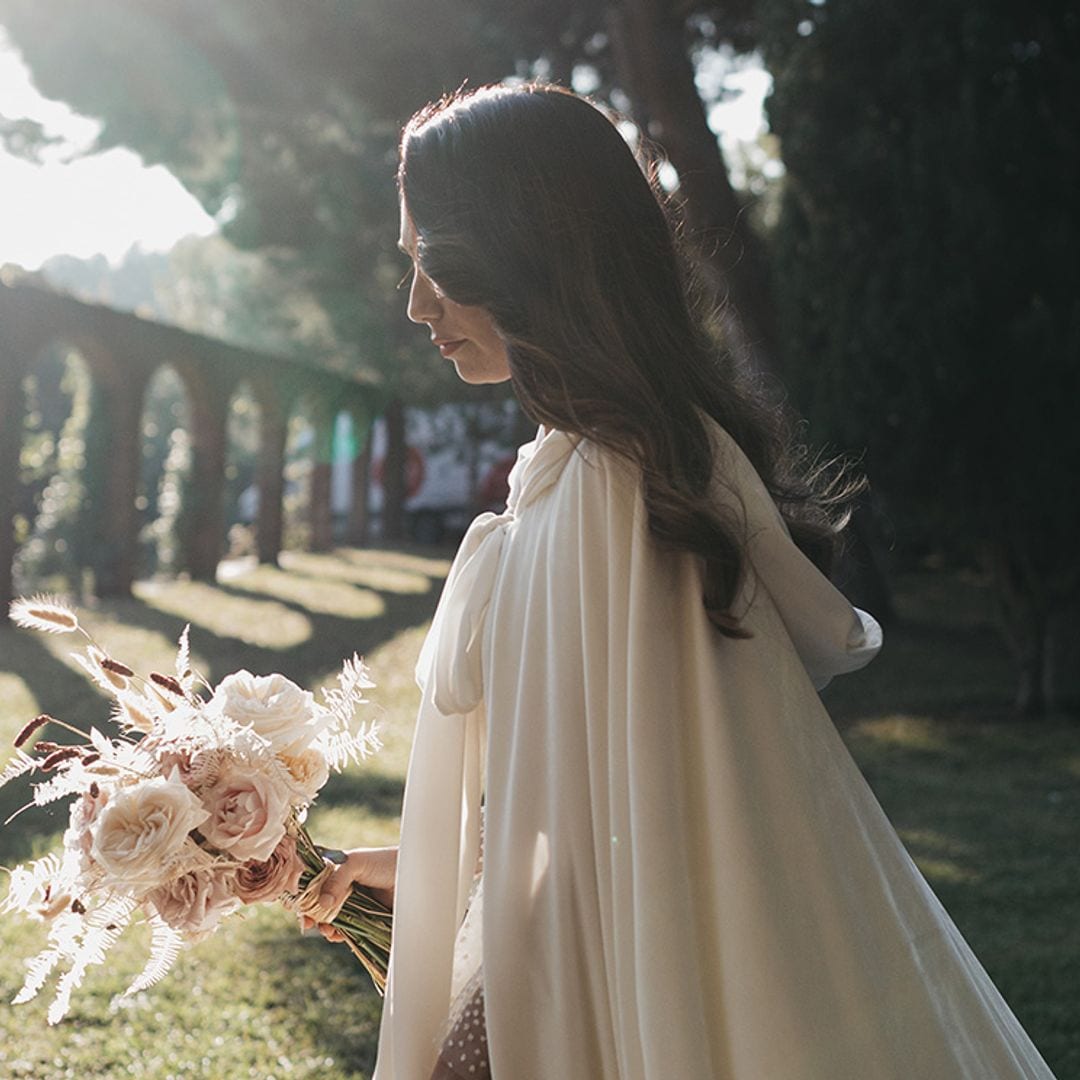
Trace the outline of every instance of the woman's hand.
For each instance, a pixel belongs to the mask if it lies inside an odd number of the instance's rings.
[[[315,926],[327,940],[336,942],[345,940],[340,931],[330,925],[339,912],[354,884],[365,887],[375,899],[389,908],[393,908],[398,849],[394,846],[381,848],[360,848],[345,852],[345,858],[324,881],[319,897],[320,905],[308,916],[301,916],[300,921],[303,931]]]

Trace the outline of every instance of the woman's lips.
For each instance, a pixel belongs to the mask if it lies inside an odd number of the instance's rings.
[[[442,356],[446,358],[452,355],[459,347],[465,343],[465,338],[459,340],[441,341],[437,339],[434,343],[439,349]]]

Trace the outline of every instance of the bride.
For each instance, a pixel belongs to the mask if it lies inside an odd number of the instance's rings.
[[[901,844],[823,709],[816,692],[832,677],[865,665],[882,645],[877,622],[851,606],[826,578],[844,494],[801,465],[777,410],[738,383],[698,317],[663,202],[614,125],[593,105],[559,88],[529,85],[459,94],[421,111],[404,129],[400,156],[401,244],[415,266],[407,310],[466,383],[510,381],[523,409],[541,428],[519,454],[505,514],[482,514],[470,528],[452,569],[416,670],[423,693],[403,805],[400,849],[356,849],[330,879],[318,919],[332,919],[352,881],[379,888],[395,905],[394,940],[376,1080],[493,1076],[498,1080],[1053,1080],[1046,1065]]]

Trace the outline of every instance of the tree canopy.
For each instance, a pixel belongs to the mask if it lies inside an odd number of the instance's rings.
[[[902,547],[943,549],[993,569],[1032,703],[1050,690],[1056,630],[1080,602],[1075,542],[1079,510],[1067,494],[1080,466],[1080,430],[1071,413],[1080,397],[1080,262],[1077,258],[1080,150],[1073,117],[1080,92],[1080,14],[1055,2],[921,0],[902,6],[878,0],[581,0],[318,0],[181,0],[0,0],[0,16],[44,91],[103,121],[100,146],[127,145],[171,169],[220,221],[227,240],[270,261],[277,281],[293,281],[324,308],[343,362],[380,369],[390,396],[418,403],[454,396],[455,382],[403,319],[393,177],[397,131],[416,106],[459,86],[536,73],[589,85],[662,145],[674,169],[690,232],[701,244],[717,295],[732,300],[731,339],[785,377],[815,430],[843,448],[866,448],[865,467],[903,525]],[[768,111],[786,169],[779,222],[766,239],[747,226],[747,197],[733,190],[707,119],[693,61],[719,46],[760,51],[776,83]],[[31,127],[6,125],[0,136],[32,156],[44,135]]]
[[[1080,512],[1070,492],[1080,471],[1080,275],[1080,137],[1075,126],[1075,102],[1080,99],[1080,16],[1051,0],[1020,5],[1000,0],[973,5],[954,0],[898,6],[871,0],[762,0],[765,58],[776,79],[769,120],[781,139],[787,176],[781,221],[772,239],[784,355],[801,403],[839,445],[867,447],[865,466],[879,488],[894,498],[909,540],[922,524],[920,542],[968,557],[974,550],[996,574],[1007,627],[1028,670],[1025,698],[1036,704],[1048,687],[1055,622],[1078,603],[1076,540]]]

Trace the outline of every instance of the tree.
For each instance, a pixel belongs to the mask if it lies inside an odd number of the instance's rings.
[[[570,83],[576,65],[587,64],[597,73],[597,91],[627,106],[644,131],[661,143],[679,175],[689,224],[718,291],[730,300],[728,326],[766,367],[772,326],[761,242],[747,226],[744,201],[734,193],[695,85],[693,55],[721,43],[752,49],[755,29],[751,0],[714,4],[627,0],[620,3],[469,0],[370,0],[350,5],[295,5],[283,0],[233,0],[226,11],[208,0],[102,0],[92,11],[72,0],[2,0],[0,14],[44,89],[105,120],[99,146],[128,145],[174,171],[212,213],[223,215],[225,234],[238,246],[304,253],[290,268],[321,294],[342,327],[342,341],[370,341],[396,352],[402,345],[381,317],[391,275],[381,264],[396,261],[389,224],[397,214],[390,178],[396,130],[413,109],[441,91],[538,70]],[[405,356],[395,355],[390,375],[414,395],[409,372],[397,375]]]
[[[458,391],[452,378],[401,317],[401,298],[393,290],[404,268],[395,244],[397,209],[392,170],[398,127],[411,111],[439,89],[453,89],[466,78],[497,79],[513,67],[512,58],[497,48],[475,14],[459,3],[433,5],[414,0],[388,0],[350,5],[297,5],[281,0],[238,0],[225,6],[203,0],[104,0],[90,8],[73,0],[3,0],[0,18],[24,54],[42,91],[104,121],[97,148],[130,145],[149,163],[164,163],[222,223],[223,234],[239,248],[259,250],[322,305],[343,348],[318,360],[331,366],[361,365],[380,371],[387,400],[433,401]],[[438,50],[418,49],[418,36],[441,43]],[[41,133],[7,132],[33,145]],[[403,424],[392,425],[392,443],[403,439]]]
[[[1020,668],[1019,706],[1030,713],[1050,708],[1062,697],[1060,658],[1080,602],[1080,567],[1075,550],[1080,511],[1069,493],[1080,470],[1080,428],[1073,415],[1080,396],[1080,146],[1072,116],[1080,90],[1080,18],[1064,6],[1045,0],[1021,6],[1001,0],[972,5],[955,0],[900,6],[868,0],[761,0],[766,61],[776,80],[769,121],[781,139],[788,181],[774,249],[786,370],[808,412],[842,445],[867,447],[866,470],[896,502],[897,516],[909,524],[923,519],[932,542],[981,561],[993,574],[1005,629]]]

